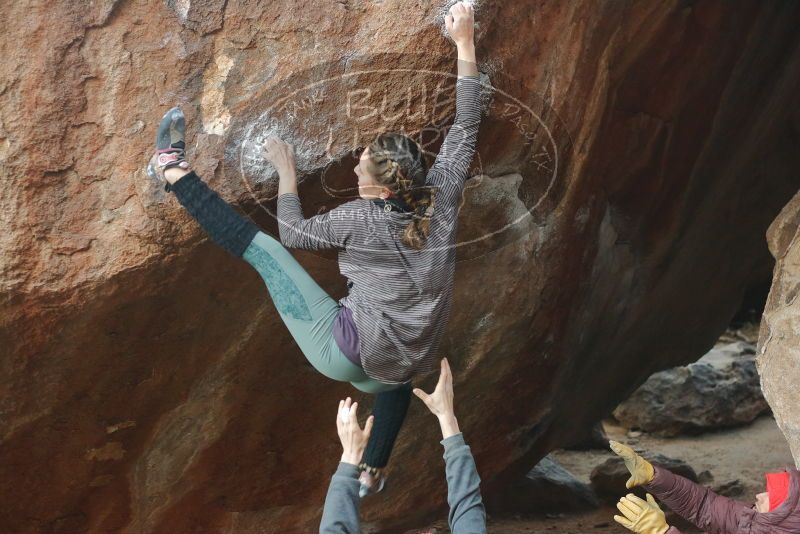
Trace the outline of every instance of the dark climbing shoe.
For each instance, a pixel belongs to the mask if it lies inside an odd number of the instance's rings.
[[[176,167],[188,169],[189,165],[185,158],[185,118],[179,107],[173,107],[163,117],[159,125],[156,135],[156,151],[150,161],[147,171],[150,176],[164,180],[164,171],[169,168]]]

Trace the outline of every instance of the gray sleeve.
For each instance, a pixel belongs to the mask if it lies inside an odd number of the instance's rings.
[[[331,480],[325,502],[319,530],[320,534],[356,534],[360,533],[359,512],[360,501],[359,494],[360,484],[358,480],[359,471],[356,465],[340,462]]]
[[[456,110],[454,122],[447,134],[437,157],[427,176],[427,184],[439,187],[447,193],[447,198],[458,197],[469,174],[469,168],[474,155],[479,127],[481,119],[481,90],[480,75],[459,77],[456,82]]]
[[[289,248],[313,250],[336,248],[341,249],[345,248],[356,225],[357,211],[351,203],[345,203],[323,214],[308,218],[304,218],[299,197],[296,193],[284,193],[277,198],[277,213],[280,239],[283,245]]]
[[[480,493],[480,479],[469,446],[464,442],[463,435],[460,433],[440,441],[445,448],[444,457],[446,464],[446,474],[448,489],[448,503],[450,508],[448,518],[449,524],[452,534],[486,534],[486,516]]]

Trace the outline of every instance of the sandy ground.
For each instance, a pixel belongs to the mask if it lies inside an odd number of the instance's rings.
[[[637,449],[652,451],[686,461],[699,473],[707,469],[714,478],[709,484],[713,486],[739,479],[745,490],[739,499],[751,501],[756,493],[764,491],[764,473],[793,465],[793,461],[787,444],[771,416],[763,416],[749,426],[695,436],[683,436],[672,438],[659,438],[646,434],[636,437],[629,437],[622,428],[606,425],[606,430],[610,438],[626,443]],[[588,513],[577,515],[537,516],[489,517],[488,532],[504,534],[535,533],[539,532],[573,534],[585,533],[608,534],[621,534],[629,532],[615,523],[612,518],[617,509],[610,507],[605,507]],[[555,451],[552,456],[579,479],[588,483],[591,470],[611,456],[612,452],[596,451],[579,452],[571,451]],[[411,532],[429,532],[440,534],[448,532],[445,518],[435,523]],[[677,521],[673,518],[667,518],[684,532],[702,532]]]

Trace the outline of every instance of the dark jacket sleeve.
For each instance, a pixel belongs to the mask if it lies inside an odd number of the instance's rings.
[[[346,248],[351,236],[359,224],[363,225],[363,215],[359,210],[359,204],[355,202],[349,202],[341,205],[323,214],[314,216],[307,219],[303,216],[299,196],[295,193],[284,193],[278,197],[277,206],[277,213],[280,239],[283,245],[289,248],[311,250],[328,249],[332,248],[341,249]]]
[[[359,492],[360,484],[358,478],[360,473],[356,465],[340,462],[331,480],[325,502],[319,532],[323,534],[356,534],[360,533],[359,510],[360,503]]]
[[[651,493],[674,512],[700,528],[705,530],[711,534],[735,532],[737,527],[738,517],[743,510],[750,508],[747,504],[725,497],[718,495],[709,489],[659,467],[655,467],[655,475],[653,481],[644,488]]]
[[[428,173],[426,184],[439,187],[444,193],[447,199],[458,198],[465,182],[469,175],[469,168],[474,156],[481,117],[481,84],[479,75],[459,77],[456,82],[456,112],[454,122],[450,128],[434,163]]]
[[[486,534],[486,523],[485,510],[482,501],[479,488],[480,480],[469,446],[464,442],[463,435],[460,433],[440,441],[445,448],[444,457],[446,464],[446,474],[448,489],[448,503],[450,508],[448,518],[449,524],[452,534]]]

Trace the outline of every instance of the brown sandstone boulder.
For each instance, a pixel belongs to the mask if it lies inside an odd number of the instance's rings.
[[[274,234],[274,177],[253,152],[260,137],[275,132],[296,145],[303,203],[312,215],[352,195],[352,147],[386,128],[419,134],[433,156],[453,113],[454,48],[441,34],[442,4],[342,0],[328,4],[224,0],[49,2],[23,0],[0,7],[0,222],[0,532],[312,532],[340,452],[334,425],[336,401],[355,391],[324,378],[307,365],[275,313],[258,274],[212,245],[176,201],[144,174],[155,128],[164,111],[178,103],[188,115],[190,155],[208,182]],[[460,423],[474,451],[487,494],[529,471],[550,449],[576,441],[652,372],[698,359],[722,332],[747,287],[768,277],[772,263],[763,241],[764,230],[796,189],[797,82],[800,78],[800,5],[792,3],[583,2],[481,2],[476,6],[478,55],[487,85],[486,116],[461,213],[454,311],[441,352],[453,361]],[[445,503],[443,467],[435,420],[415,401],[395,453],[389,488],[362,507],[366,531],[399,526],[439,511]],[[297,253],[298,258],[337,299],[345,290],[333,254]]]
[[[800,467],[800,400],[798,395],[800,380],[800,357],[798,350],[797,320],[800,309],[796,298],[799,288],[797,274],[800,269],[800,246],[796,243],[800,230],[800,192],[783,209],[770,227],[767,236],[770,250],[776,260],[773,283],[762,320],[759,340],[757,364],[763,391],[778,424],[789,444],[797,467]]]

